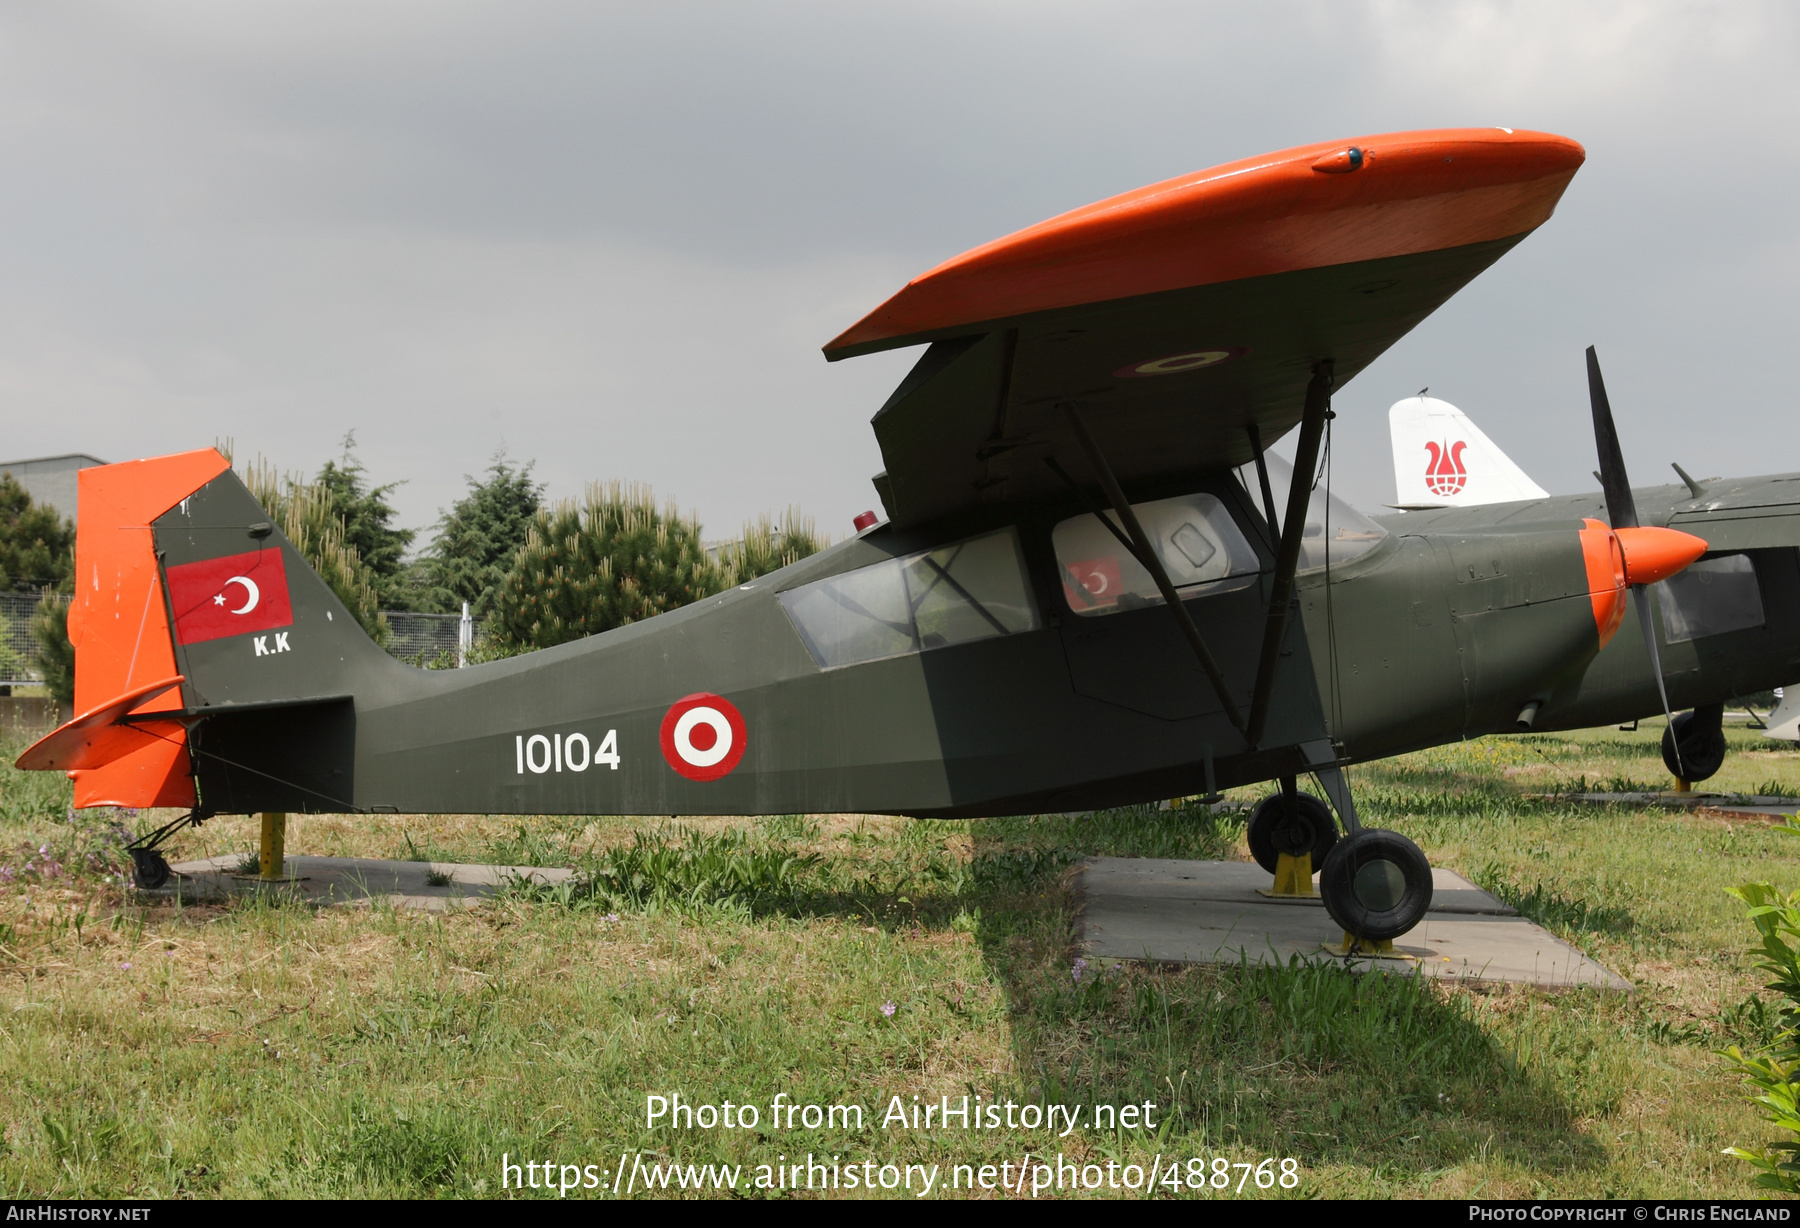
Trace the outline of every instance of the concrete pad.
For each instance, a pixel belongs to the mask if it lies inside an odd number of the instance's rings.
[[[1769,795],[1748,795],[1695,791],[1685,793],[1669,790],[1650,792],[1594,792],[1533,794],[1536,799],[1550,801],[1568,801],[1600,805],[1622,805],[1653,806],[1677,809],[1735,807],[1769,808],[1791,812],[1800,805],[1800,798]]]
[[[552,886],[573,880],[573,870],[517,866],[476,865],[349,858],[290,856],[284,862],[288,882],[270,885],[236,873],[244,855],[230,854],[172,865],[179,878],[154,892],[139,892],[140,896],[178,898],[189,903],[216,901],[257,890],[290,893],[309,903],[321,905],[366,905],[378,899],[398,908],[437,912],[473,906],[518,879]],[[428,875],[447,875],[449,883],[435,886],[427,881]]]
[[[1536,795],[1540,800],[1581,802],[1585,804],[1647,806],[1685,810],[1720,817],[1765,821],[1778,824],[1800,813],[1800,798],[1762,795],[1739,795],[1718,793],[1665,791],[1661,792],[1598,792]]]
[[[1270,900],[1255,893],[1271,877],[1253,863],[1096,857],[1081,865],[1077,889],[1082,903],[1080,941],[1090,956],[1166,962],[1284,964],[1296,956],[1309,960],[1335,959],[1324,950],[1342,938],[1320,903]],[[1434,901],[1424,921],[1395,944],[1413,960],[1339,959],[1358,971],[1417,972],[1449,980],[1520,983],[1549,988],[1585,985],[1629,992],[1630,984],[1454,872],[1434,867]]]

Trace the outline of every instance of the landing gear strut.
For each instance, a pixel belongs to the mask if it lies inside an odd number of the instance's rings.
[[[171,877],[172,870],[159,846],[184,826],[200,824],[209,816],[195,810],[131,842],[124,850],[133,861],[133,884],[140,890],[155,890],[165,885]]]

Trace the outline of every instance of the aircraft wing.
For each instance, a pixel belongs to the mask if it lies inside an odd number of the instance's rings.
[[[1255,423],[1266,445],[1297,424],[1315,364],[1329,359],[1340,387],[1549,216],[1586,154],[1576,142],[1555,135],[1495,128],[1400,133],[1306,146],[1186,175],[1078,209],[965,253],[923,274],[824,348],[828,360],[930,342],[928,350],[872,421],[888,469],[875,480],[892,523],[902,528],[1064,490],[1043,459],[1080,456],[1060,405],[1075,402],[1121,481],[1126,485],[1246,463],[1253,455],[1246,427]]]

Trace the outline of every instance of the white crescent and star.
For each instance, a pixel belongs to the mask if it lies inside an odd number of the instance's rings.
[[[227,610],[227,612],[236,615],[245,614],[255,609],[260,599],[260,589],[254,581],[244,576],[234,576],[226,581],[219,595],[215,596],[214,601],[217,605],[225,605],[225,596],[223,590],[233,584],[241,584],[245,590],[245,602],[240,608]]]

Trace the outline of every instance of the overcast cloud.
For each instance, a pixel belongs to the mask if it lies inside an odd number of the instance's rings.
[[[1385,408],[1424,385],[1462,407],[1543,486],[1557,492],[1593,487],[1581,348],[1599,344],[1634,479],[1660,482],[1674,459],[1698,475],[1800,470],[1790,377],[1796,309],[1800,24],[1787,4],[1718,4],[927,4],[272,3],[17,3],[0,10],[0,393],[8,458],[83,450],[113,461],[235,440],[238,451],[312,471],[352,428],[373,477],[407,482],[396,498],[407,524],[427,526],[501,444],[566,496],[590,479],[637,479],[697,510],[715,538],[753,514],[798,502],[834,534],[876,500],[866,478],[881,466],[867,423],[914,353],[825,364],[818,347],[916,274],[956,252],[1085,202],[1207,165],[1305,142],[1409,128],[1502,124],[1568,134],[1590,152],[1555,218],[1339,394],[1338,488],[1367,507],[1392,499]]]

